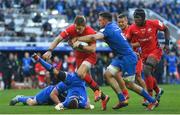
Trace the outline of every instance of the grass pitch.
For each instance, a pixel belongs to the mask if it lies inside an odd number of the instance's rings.
[[[88,88],[88,93],[91,100],[91,103],[95,105],[95,109],[93,110],[76,109],[74,110],[67,109],[62,111],[56,111],[53,106],[25,106],[22,104],[18,104],[15,106],[9,106],[9,102],[14,96],[19,95],[25,95],[29,96],[34,95],[40,90],[12,90],[0,91],[0,114],[180,114],[180,85],[161,85],[165,92],[162,97],[161,100],[160,105],[152,111],[146,111],[144,107],[141,105],[142,99],[143,98],[133,92],[130,91],[130,93],[129,106],[118,110],[113,110],[112,107],[113,106],[118,103],[117,98],[117,97],[110,87],[102,87],[103,91],[110,96],[110,100],[106,111],[101,111],[101,106],[100,102],[93,102],[93,92],[89,89]]]

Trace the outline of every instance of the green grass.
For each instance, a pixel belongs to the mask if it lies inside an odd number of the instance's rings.
[[[102,90],[110,96],[111,98],[108,104],[108,107],[106,111],[101,111],[101,107],[100,102],[94,103],[93,100],[93,93],[89,88],[88,90],[90,98],[92,102],[95,106],[95,110],[86,110],[80,109],[72,110],[56,111],[53,106],[25,106],[21,104],[17,104],[16,106],[8,106],[10,99],[19,94],[28,95],[32,95],[36,94],[39,90],[12,90],[0,91],[0,114],[13,114],[11,113],[20,114],[38,114],[42,113],[47,114],[61,114],[59,113],[66,114],[114,114],[165,114],[163,113],[170,114],[180,114],[180,85],[163,85],[161,86],[165,91],[165,92],[161,99],[160,105],[154,110],[152,111],[146,111],[145,108],[141,105],[142,99],[142,97],[141,97],[136,94],[132,92],[130,92],[129,106],[118,110],[113,110],[112,107],[113,105],[117,104],[117,98],[115,94],[110,87],[102,87]]]

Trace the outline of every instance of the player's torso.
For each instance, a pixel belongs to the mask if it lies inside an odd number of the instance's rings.
[[[109,46],[113,51],[116,55],[128,55],[132,53],[133,52],[132,49],[126,39],[126,38],[119,27],[118,26],[117,24],[113,23],[109,23],[105,28],[105,30],[104,30],[107,35],[105,39],[105,40],[108,44]]]
[[[86,26],[85,30],[80,34],[77,32],[74,25],[72,25],[71,28],[72,30],[70,34],[69,35],[70,38],[68,39],[71,39],[75,37],[79,37],[89,35],[93,33],[93,30],[88,26]],[[94,53],[96,52],[92,53],[85,51],[74,50],[76,58],[77,59],[86,58],[84,57],[93,56],[95,59],[96,57],[96,53]],[[91,45],[93,43],[88,43],[88,45]],[[97,42],[93,42],[94,44]]]
[[[132,32],[133,34],[132,38],[133,37],[136,38],[140,44],[143,53],[148,53],[160,47],[159,46],[157,39],[157,28],[153,26],[153,24],[151,22],[147,21],[146,22],[145,26],[141,27],[139,27],[134,24],[133,25],[133,29],[130,30],[134,32]]]

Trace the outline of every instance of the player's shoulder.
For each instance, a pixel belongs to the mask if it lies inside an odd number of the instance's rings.
[[[133,30],[137,28],[136,24],[134,23],[128,26],[128,30]]]
[[[160,21],[157,19],[150,19],[145,21],[147,22],[145,23],[152,24],[156,24]]]

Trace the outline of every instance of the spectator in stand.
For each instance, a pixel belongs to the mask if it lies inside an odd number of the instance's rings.
[[[40,13],[38,11],[35,16],[34,16],[32,20],[33,20],[34,23],[41,23],[42,21],[42,17]]]

